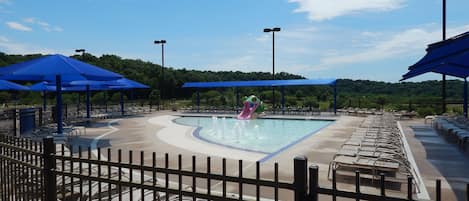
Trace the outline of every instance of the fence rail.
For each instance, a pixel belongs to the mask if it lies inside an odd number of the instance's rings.
[[[151,155],[151,164],[145,163],[145,152],[139,152],[139,160],[134,160],[134,152],[129,150],[126,161],[121,150],[117,150],[117,158],[109,148],[103,152],[100,148],[93,150],[89,148],[57,146],[51,137],[45,138],[42,143],[20,138],[0,135],[0,200],[10,201],[23,200],[39,200],[43,201],[62,200],[189,200],[260,200],[265,198],[273,200],[318,201],[319,195],[332,197],[332,201],[338,198],[349,198],[357,200],[384,200],[395,201],[414,200],[413,195],[412,177],[407,178],[407,197],[391,197],[386,194],[385,177],[382,173],[379,182],[380,195],[369,194],[361,192],[360,172],[355,172],[355,191],[345,191],[337,188],[334,170],[333,175],[332,189],[319,186],[319,168],[315,165],[308,166],[307,158],[301,157],[295,157],[293,167],[293,181],[279,181],[279,166],[275,162],[272,179],[261,178],[261,166],[258,161],[255,165],[255,174],[251,177],[246,177],[243,171],[243,160],[237,161],[238,170],[237,175],[227,174],[227,162],[231,162],[232,168],[236,169],[236,161],[221,160],[221,168],[213,172],[213,160],[209,157],[201,162],[194,156],[185,159],[190,159],[190,163],[183,163],[183,155],[177,155],[177,167],[170,167],[169,154],[164,154],[164,159],[159,159],[154,151]],[[441,200],[441,182],[437,179],[435,200]],[[199,164],[206,167],[197,169]],[[96,157],[91,153],[96,150]],[[157,161],[164,164],[158,166]]]

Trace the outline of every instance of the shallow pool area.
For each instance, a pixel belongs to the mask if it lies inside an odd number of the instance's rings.
[[[239,120],[234,118],[220,117],[181,117],[174,120],[174,122],[180,124],[197,128],[193,134],[196,138],[209,142],[232,148],[269,154],[285,149],[331,124],[334,121],[328,120],[314,120],[280,119],[263,119]]]

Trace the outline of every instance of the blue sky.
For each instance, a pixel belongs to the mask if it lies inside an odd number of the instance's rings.
[[[0,0],[0,51],[13,54],[50,53],[59,53],[71,56],[76,48],[83,48],[93,55],[115,54],[125,58],[135,58],[160,63],[160,47],[152,43],[154,39],[164,39],[168,41],[165,47],[165,65],[170,67],[204,70],[230,70],[271,72],[272,51],[271,34],[262,33],[263,27],[281,27],[283,31],[276,33],[276,72],[283,71],[302,75],[308,78],[338,78],[367,79],[397,82],[408,67],[425,54],[426,44],[441,40],[441,0],[254,0],[166,0],[162,1],[150,0],[43,0],[39,1],[23,0]],[[469,0],[450,0],[447,5],[448,36],[469,31]],[[415,81],[440,78],[436,75],[427,75],[410,81]]]

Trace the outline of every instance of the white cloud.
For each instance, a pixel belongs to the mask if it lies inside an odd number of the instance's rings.
[[[56,53],[58,52],[51,49],[46,48],[38,47],[34,45],[19,43],[10,40],[6,37],[4,36],[0,36],[0,50],[1,48],[3,53],[4,52],[10,54],[29,54],[36,53],[49,54]]]
[[[388,11],[397,9],[403,6],[405,0],[289,0],[289,2],[294,3],[298,3],[299,7],[293,11],[296,12],[304,12],[308,13],[308,19],[315,21],[321,21],[330,19],[341,16],[346,15],[363,12],[373,12]]]
[[[0,36],[0,42],[9,42],[9,39],[3,36]]]
[[[24,25],[20,23],[11,21],[10,22],[6,22],[6,24],[9,28],[21,31],[32,31],[32,28]]]
[[[26,18],[22,20],[25,22],[28,23],[35,23],[36,19],[34,18]]]
[[[404,57],[411,55],[423,55],[426,45],[440,40],[441,36],[441,30],[435,29],[430,30],[421,28],[413,28],[389,35],[373,41],[365,46],[369,46],[367,48],[358,50],[353,50],[345,48],[339,53],[321,58],[319,66],[314,67],[318,70],[323,70],[356,63],[360,63],[376,61],[393,58]],[[469,25],[466,25],[448,29],[448,35],[456,35],[464,32],[469,29]],[[366,42],[366,38],[361,42]]]
[[[207,65],[207,70],[209,69],[213,70],[214,69],[222,71],[231,71],[233,70],[245,72],[260,71],[264,70],[263,69],[259,69],[259,67],[256,63],[256,57],[252,55],[244,55],[242,56],[235,56],[227,58],[222,58],[216,61],[212,64]]]
[[[61,27],[57,26],[53,26],[48,23],[44,21],[42,21],[32,17],[28,18],[24,18],[23,21],[30,24],[34,25],[38,25],[40,27],[45,31],[50,32],[61,32],[64,30]]]

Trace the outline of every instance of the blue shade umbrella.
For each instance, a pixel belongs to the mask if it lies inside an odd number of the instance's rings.
[[[56,92],[57,89],[56,85],[51,84],[45,81],[31,85],[29,88],[32,92],[33,91],[43,92],[43,109],[45,112],[47,108],[46,105],[46,93],[49,92]],[[83,91],[85,90],[84,87],[74,86],[76,87],[70,87],[72,86],[66,87],[62,86],[61,91]]]
[[[66,84],[68,84],[74,86],[84,86],[88,85],[91,86],[95,86],[98,88],[119,89],[138,89],[136,88],[143,89],[150,88],[150,87],[141,83],[125,78],[120,78],[122,79],[118,79],[110,81],[104,81],[86,80],[82,80],[72,81]]]
[[[52,92],[50,91],[55,92],[57,88],[55,84],[50,84],[49,82],[43,81],[45,82],[39,82],[28,87],[32,91],[39,91],[41,92],[43,91]],[[62,85],[61,91],[84,91],[86,90],[84,86],[70,86]],[[100,88],[99,90],[101,90]]]
[[[87,118],[89,118],[90,117],[89,112],[89,103],[90,91],[97,91],[112,90],[116,90],[110,88],[106,85],[100,84],[102,85],[98,85],[98,83],[105,83],[102,81],[81,81],[84,83],[94,83],[93,85],[89,85],[89,87],[81,85],[72,85],[73,82],[67,83],[63,83],[61,89],[61,91],[71,92],[75,92],[86,91],[87,96]],[[56,85],[49,82],[43,81],[30,86],[29,89],[32,91],[37,91],[42,92],[44,93],[43,102],[43,109],[46,110],[46,104],[45,93],[48,92],[56,92],[57,88]]]
[[[18,90],[29,90],[29,88],[15,83],[4,80],[0,80],[0,89],[1,91]]]
[[[110,84],[109,88],[116,89],[146,89],[151,88],[148,86],[143,84],[129,79],[123,78],[121,79],[120,79],[112,81],[108,81],[106,82]]]
[[[124,115],[124,101],[123,90],[130,89],[134,89],[138,88],[143,89],[151,88],[148,86],[132,80],[124,78],[121,79],[113,81],[107,81],[110,82],[118,83],[120,85],[112,85],[108,87],[115,89],[120,89],[120,100],[121,110],[121,114]]]
[[[469,77],[469,31],[456,36],[439,42],[428,45],[427,54],[416,63],[408,68],[409,71],[403,75],[401,81],[404,80],[427,73],[432,72],[458,77],[464,79],[464,101],[463,106],[464,116],[468,117],[468,106],[467,77]]]
[[[143,84],[129,79],[123,78],[120,79],[111,81],[97,81],[85,80],[73,81],[68,84],[73,85],[84,85],[92,87],[103,87],[108,89],[109,90],[120,90],[120,96],[121,114],[124,115],[124,101],[123,90],[140,88],[138,89],[144,89],[151,88],[148,86]],[[87,90],[87,118],[89,118],[89,93]]]
[[[105,81],[123,78],[123,76],[119,74],[91,65],[63,55],[55,54],[57,55],[50,55],[24,62],[0,68],[0,78],[8,80],[37,81],[47,81],[56,83],[57,103],[57,133],[62,135],[62,95],[61,97],[62,82],[68,82],[78,80],[100,80]]]
[[[81,61],[62,55],[57,54],[55,55],[50,55],[24,62],[15,64],[1,68],[0,69],[0,74],[2,79],[9,80],[34,81],[41,81],[56,82],[56,75],[61,75],[61,82],[67,82],[79,80],[98,80],[102,81],[119,79],[124,77],[122,75],[115,73]]]

